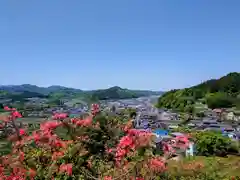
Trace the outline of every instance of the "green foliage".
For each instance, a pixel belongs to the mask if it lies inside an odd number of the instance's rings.
[[[193,131],[191,129],[185,126],[180,126],[182,127],[179,127],[175,129],[171,130],[174,132],[188,133],[191,133]]]
[[[192,158],[188,159],[184,159],[183,161],[178,162],[174,161],[170,161],[168,164],[168,168],[167,173],[160,179],[169,180],[194,180],[192,179],[201,180],[239,180],[240,178],[240,166],[239,161],[240,163],[240,157],[236,156],[230,156],[222,158],[220,157],[208,157],[199,156]]]
[[[220,133],[208,131],[204,132],[198,132],[194,134],[194,138],[196,143],[196,148],[198,155],[211,156],[226,156],[231,146],[231,140],[228,138],[221,135],[223,134]]]
[[[25,92],[18,93],[8,94],[3,97],[7,99],[12,99],[12,101],[26,101],[27,98],[37,97],[40,98],[47,98],[47,96],[39,93],[33,92],[23,91]]]
[[[56,99],[58,98],[54,99],[50,99],[48,103],[50,104],[48,105],[50,105],[53,106],[51,105],[56,106],[60,106],[64,105],[64,102],[60,99]]]
[[[204,112],[198,112],[197,111],[196,116],[201,118],[205,117],[205,116]]]
[[[80,98],[88,102],[97,102],[98,100],[117,99],[138,98],[136,97],[155,95],[160,95],[161,93],[162,92],[149,91],[133,90],[125,89],[118,87],[117,86],[106,89],[99,90],[85,91],[78,89],[70,88],[59,86],[52,86],[45,88],[27,84],[24,85],[8,86],[4,86],[0,87],[0,97],[2,98],[6,98],[13,99],[13,101],[24,101],[26,97],[27,98],[38,97],[40,98],[59,99],[63,98],[68,99]]]
[[[70,144],[61,148],[53,146],[46,146],[46,148],[36,148],[35,142],[26,140],[19,148],[24,152],[24,159],[21,160],[25,167],[33,169],[37,171],[35,179],[43,180],[44,179],[92,179],[104,179],[104,175],[112,175],[114,179],[123,179],[121,180],[136,179],[140,176],[145,177],[142,179],[185,180],[193,180],[191,179],[206,180],[229,179],[240,175],[240,161],[239,157],[228,157],[224,158],[214,157],[196,157],[183,159],[182,161],[168,161],[168,165],[165,173],[156,173],[154,169],[147,165],[149,158],[156,158],[152,152],[152,146],[143,146],[135,151],[129,150],[130,154],[125,159],[127,163],[119,167],[115,165],[114,153],[116,149],[111,153],[107,153],[107,150],[117,146],[122,136],[126,135],[122,128],[126,125],[114,116],[107,116],[101,112],[94,117],[90,126],[73,126],[68,119],[62,120],[63,124],[54,131],[61,140],[71,140]],[[224,156],[228,152],[233,150],[239,148],[228,139],[224,137],[220,134],[215,132],[196,132],[192,134],[197,146],[198,155],[212,156],[217,155]],[[58,171],[60,165],[69,163],[73,165],[73,176],[69,177],[65,174]],[[177,129],[176,131],[191,133],[191,130],[184,126]],[[2,143],[5,145],[3,154],[8,153],[12,144]],[[61,156],[55,159],[52,152],[64,152]],[[146,139],[136,141],[144,144]],[[129,114],[135,111],[133,109],[129,109]],[[161,169],[161,164],[157,163],[156,166]],[[159,151],[156,151],[155,154],[163,154]],[[131,141],[127,142],[132,145]],[[55,136],[50,138],[54,139]],[[127,176],[122,176],[124,174]]]
[[[177,109],[181,111],[189,110],[193,108],[187,108],[190,106],[194,104],[194,100],[193,93],[190,89],[183,89],[181,90],[173,90],[166,93],[161,96],[158,101],[158,107],[163,107],[171,109]]]
[[[240,73],[231,73],[217,80],[210,80],[195,86],[188,88],[168,91],[159,98],[157,106],[172,109],[176,109],[181,111],[185,111],[190,108],[185,108],[190,105],[194,105],[198,101],[202,102],[206,100],[207,105],[211,108],[226,108],[235,106],[240,104],[240,99],[236,98],[240,92]]]
[[[102,90],[97,90],[93,92],[93,96],[98,97],[98,99],[102,100],[113,99],[121,99],[132,98],[136,98],[140,96],[136,93],[127,89],[123,89],[119,87],[113,87],[108,89]]]
[[[219,92],[212,94],[213,95],[207,97],[206,100],[208,107],[212,109],[217,108],[226,108],[233,107],[234,105],[234,99],[226,93]]]
[[[128,108],[124,110],[123,113],[125,114],[130,118],[136,117],[137,113],[136,114],[136,109],[130,108]]]

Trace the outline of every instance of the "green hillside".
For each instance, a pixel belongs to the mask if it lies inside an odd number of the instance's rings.
[[[166,108],[179,110],[182,111],[186,111],[192,108],[196,103],[207,104],[209,108],[224,108],[235,107],[235,106],[239,107],[240,103],[240,73],[234,72],[222,77],[219,79],[214,79],[206,81],[198,85],[189,88],[172,90],[165,93],[159,98],[157,106]]]
[[[0,87],[0,98],[5,98],[12,99],[18,101],[20,101],[25,98],[37,97],[42,98],[48,98],[54,101],[54,100],[58,100],[63,98],[66,99],[70,99],[79,98],[81,99],[93,101],[97,100],[118,99],[137,98],[143,96],[159,95],[163,92],[150,91],[138,90],[133,90],[125,89],[118,87],[117,86],[106,89],[98,90],[84,91],[79,89],[63,87],[61,86],[39,87],[34,85],[25,84],[23,85],[1,86]]]

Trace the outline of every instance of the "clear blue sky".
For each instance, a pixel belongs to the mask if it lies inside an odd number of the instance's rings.
[[[55,85],[60,85],[84,89],[92,89],[105,88],[116,85],[126,88],[139,89],[167,90],[173,88],[181,88],[199,83],[210,78],[216,78],[233,71],[240,71],[240,0],[110,0],[36,0],[6,0],[0,2],[0,51],[1,71],[0,84],[19,84],[28,83],[42,86]]]

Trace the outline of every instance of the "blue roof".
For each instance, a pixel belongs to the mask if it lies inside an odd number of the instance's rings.
[[[157,129],[152,132],[155,133],[159,135],[168,135],[168,131],[166,130],[161,129]]]

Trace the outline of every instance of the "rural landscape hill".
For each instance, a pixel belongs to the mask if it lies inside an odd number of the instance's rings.
[[[182,111],[187,111],[193,107],[197,103],[207,104],[209,108],[219,108],[240,107],[240,73],[234,72],[226,75],[218,79],[214,79],[208,80],[202,83],[192,87],[183,89],[177,89],[169,91],[165,93],[159,98],[157,106],[159,107],[163,107],[171,109],[174,109]]]
[[[29,98],[33,97],[48,98],[70,98],[81,97],[85,99],[105,100],[110,99],[118,99],[137,98],[142,96],[161,95],[162,93],[163,92],[152,91],[138,90],[134,90],[124,89],[120,87],[117,86],[106,89],[85,91],[78,89],[59,86],[39,87],[35,85],[25,84],[21,85],[14,85],[0,86],[0,97],[8,98],[13,99]]]

